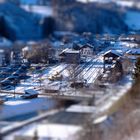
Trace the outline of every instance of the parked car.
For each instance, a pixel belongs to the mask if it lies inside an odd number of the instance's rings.
[[[25,90],[25,92],[21,97],[24,99],[28,99],[37,98],[39,94],[36,90],[32,89],[27,89],[29,90]]]

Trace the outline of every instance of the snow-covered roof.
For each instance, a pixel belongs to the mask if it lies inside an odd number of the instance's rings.
[[[93,48],[94,46],[88,43],[84,44],[78,44],[80,48],[83,48],[88,47]]]
[[[62,53],[80,53],[80,51],[79,50],[75,50],[67,48],[63,50]]]
[[[130,50],[129,50],[125,53],[127,54],[131,54],[140,55],[140,49],[132,49]]]
[[[114,50],[110,50],[106,52],[102,55],[106,55],[110,53],[114,54],[118,56],[122,56],[123,55],[118,52],[119,51]]]

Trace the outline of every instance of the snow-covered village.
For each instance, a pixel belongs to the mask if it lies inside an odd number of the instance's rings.
[[[53,0],[0,0],[0,140],[140,140],[140,108],[140,40],[140,1],[138,0]]]

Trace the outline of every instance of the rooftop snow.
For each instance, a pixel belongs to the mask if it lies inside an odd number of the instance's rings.
[[[79,53],[80,51],[75,50],[67,48],[61,52],[64,53]]]
[[[120,56],[122,55],[117,51],[115,50],[110,50],[104,53],[104,55],[105,55],[109,53],[112,53],[117,55]]]

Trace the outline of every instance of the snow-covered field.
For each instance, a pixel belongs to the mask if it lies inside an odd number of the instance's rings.
[[[120,0],[87,0],[89,1],[85,0],[77,0],[77,1],[85,3],[89,2],[93,2],[104,3],[108,3],[113,2],[117,4],[118,5],[125,7],[133,7],[135,3],[133,1],[129,1],[123,0],[124,1]]]
[[[38,14],[46,17],[47,16],[52,16],[53,12],[53,9],[51,7],[47,6],[43,6],[31,5],[33,6],[27,5],[21,5],[21,9],[22,8],[27,11],[30,12]]]
[[[55,102],[52,100],[45,97],[40,97],[36,99],[24,100],[20,98],[20,95],[16,95],[16,96],[15,100],[13,96],[9,94],[8,99],[9,100],[5,102],[3,106],[1,106],[0,114],[0,120],[6,119],[9,118],[16,117],[34,112],[36,112],[42,110],[46,110],[54,107],[55,106]],[[32,73],[30,72],[27,74],[31,76],[32,77],[26,80],[20,81],[22,82],[15,87],[15,92],[24,93],[24,90],[29,89],[35,89],[33,88],[39,89],[41,84],[38,80],[41,78],[43,78],[43,80],[48,80],[49,75],[52,75],[56,73],[56,72],[60,72],[60,73],[64,71],[68,65],[66,64],[58,64],[60,65],[51,66],[47,68],[41,73],[37,73],[36,71]],[[11,90],[10,90],[13,94],[14,92],[14,88]],[[55,83],[56,82],[52,83],[55,84]],[[40,89],[39,91],[41,92]]]
[[[60,85],[61,85],[61,89],[62,91],[63,87],[69,89],[69,82],[73,76],[74,76],[76,80],[86,80],[87,84],[89,84],[94,83],[94,82],[99,74],[103,71],[103,66],[102,57],[99,57],[95,59],[87,59],[87,62],[83,64],[81,64],[74,66],[71,64],[67,64],[63,63],[59,65],[55,65],[57,66],[52,68],[48,68],[48,69],[44,75],[42,75],[42,78],[45,79],[44,82],[45,86],[50,89],[54,89],[59,90]],[[57,74],[57,73],[63,77],[62,81],[57,80],[51,81],[48,80],[48,77],[50,77]],[[75,73],[74,75],[72,74]]]
[[[2,106],[1,105],[0,114],[0,120],[3,120],[8,119],[13,117],[17,117],[23,115],[25,115],[30,113],[37,112],[43,110],[47,110],[53,108],[55,106],[55,102],[52,100],[47,98],[41,97],[39,97],[39,98],[27,100],[23,100],[19,98],[12,98],[8,101]]]
[[[57,139],[62,140],[71,140],[75,138],[73,136],[81,130],[81,127],[80,126],[63,124],[33,124],[33,125],[26,127],[22,130],[15,133],[8,137],[4,138],[4,140],[14,140],[14,136],[16,138],[21,138],[22,136],[27,137],[30,139],[32,139],[35,133],[36,131],[39,138],[39,140],[46,140],[52,138],[50,139],[59,140]]]
[[[49,66],[44,69],[41,73],[38,73],[35,69],[35,71],[31,73],[30,71],[29,75],[32,77],[22,82],[16,87],[16,91],[20,92],[27,88],[32,88],[36,87],[36,88],[40,86],[40,83],[37,82],[39,78],[43,79],[42,85],[47,85],[50,89],[51,85],[54,89],[55,88],[60,86],[60,82],[62,86],[70,84],[69,83],[69,79],[71,76],[70,72],[71,68],[74,68],[75,72],[77,78],[81,77],[86,80],[88,84],[92,83],[93,84],[99,74],[102,72],[103,68],[103,61],[102,54],[111,49],[112,50],[120,52],[123,55],[126,51],[136,49],[130,46],[125,42],[119,42],[119,41],[112,47],[108,48],[102,52],[99,53],[96,57],[92,58],[87,58],[86,63],[80,64],[75,66],[71,64],[60,63],[53,66]],[[97,98],[95,94],[95,98],[99,102],[95,102],[95,106],[91,107],[87,106],[83,107],[84,106],[71,106],[70,108],[66,109],[66,112],[85,113],[90,113],[95,112],[97,116],[101,117],[105,115],[107,116],[111,114],[114,110],[113,105],[114,107],[114,103],[118,103],[119,102],[121,98],[123,98],[132,85],[132,80],[130,74],[123,79],[117,83],[113,84],[110,84],[108,88],[105,92],[97,94]],[[52,124],[48,122],[47,124],[43,123],[32,124],[20,130],[5,138],[5,140],[13,140],[15,135],[16,137],[20,136],[24,136],[31,137],[37,132],[38,136],[42,139],[50,138],[57,139],[72,139],[71,135],[72,136],[75,135],[80,129],[81,131],[81,127],[72,125],[56,124]],[[26,100],[21,100],[21,99],[17,97],[18,98],[7,101],[1,110],[0,114],[2,119],[6,117],[5,116],[9,117],[16,116],[28,113],[42,110],[46,110],[51,108],[55,105],[55,101],[50,101],[46,98],[40,97],[38,99]],[[64,79],[64,80],[60,81],[58,80],[50,81],[48,78],[51,76],[55,75],[58,74],[63,75]],[[67,86],[66,89],[68,88]]]
[[[56,89],[64,91],[69,90],[71,90],[69,79],[71,76],[70,70],[73,65],[71,64],[60,63],[55,65],[46,67],[42,72],[38,72],[35,70],[34,72],[30,72],[27,74],[31,76],[32,77],[20,83],[20,84],[16,86],[15,91],[18,92],[23,93],[25,89],[33,88],[37,89],[41,94],[42,90],[41,88],[42,88],[46,87],[52,89]],[[9,101],[5,102],[1,110],[1,114],[0,118],[2,119],[29,113],[44,109],[47,109],[52,107],[55,105],[53,101],[52,102],[48,104],[48,99],[46,98],[40,97],[36,99],[28,100],[22,100],[17,94],[16,99],[10,98]],[[94,58],[87,58],[86,63],[81,64],[77,65],[74,69],[76,76],[76,78],[81,78],[87,81],[87,84],[93,84],[99,74],[101,74],[103,70],[103,63],[102,52]],[[127,46],[127,44],[124,45],[122,41],[122,43],[118,42],[114,47],[110,48],[119,51],[123,54],[124,53],[128,50],[130,46]],[[50,77],[57,74],[62,75],[64,79],[63,79],[59,81],[59,80],[50,81],[49,78]],[[41,83],[40,84],[39,79],[43,79]],[[11,92],[15,92],[12,89]],[[69,94],[69,92],[67,93],[65,94]],[[61,85],[61,90],[60,88]]]

